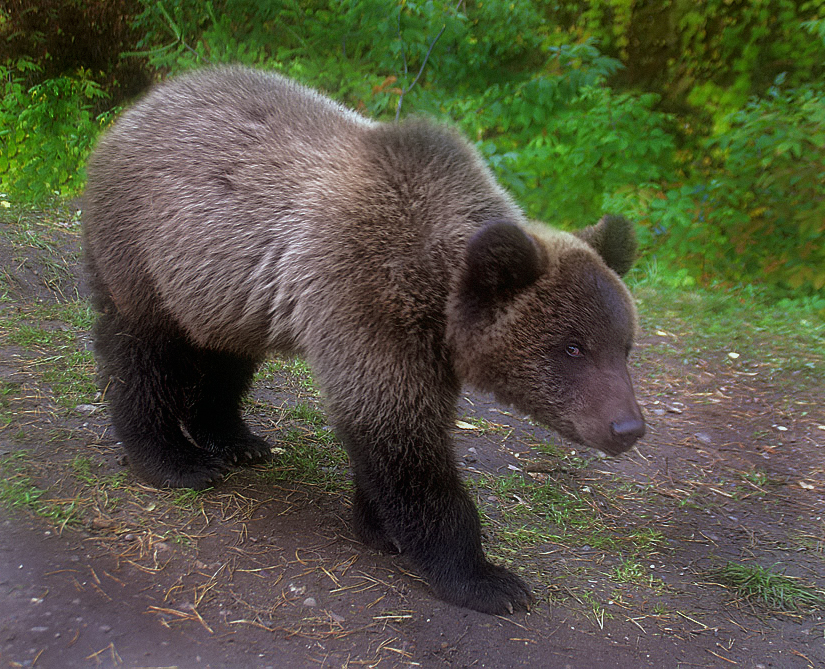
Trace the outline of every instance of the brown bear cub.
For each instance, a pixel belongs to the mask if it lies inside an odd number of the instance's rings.
[[[355,479],[354,526],[362,540],[383,550],[402,551],[444,600],[492,614],[528,607],[532,597],[523,580],[484,558],[478,513],[457,472],[451,438],[458,395],[465,382],[525,412],[573,440],[614,455],[629,450],[646,430],[625,363],[638,324],[633,301],[619,277],[632,265],[636,242],[628,221],[609,216],[577,236],[530,223],[494,179],[472,146],[451,130],[420,119],[394,124],[375,123],[284,77],[241,68],[205,70],[158,86],[121,118],[101,140],[89,162],[84,217],[84,247],[98,315],[95,346],[114,426],[136,473],[155,486],[207,487],[232,466],[268,460],[271,447],[244,424],[239,407],[260,362],[273,351],[305,356],[324,395],[329,418],[350,456]]]

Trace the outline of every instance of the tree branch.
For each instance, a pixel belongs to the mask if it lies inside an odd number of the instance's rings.
[[[445,23],[430,44],[427,52],[420,68],[413,82],[401,92],[397,106],[395,117],[396,123],[399,118],[404,96],[414,87],[422,75],[431,54],[435,45],[447,28]],[[406,54],[403,39],[401,32],[401,13],[403,9],[400,6],[398,17],[398,34],[401,41],[401,48],[404,65],[404,77],[408,74]],[[454,11],[457,12],[465,0],[459,0]]]

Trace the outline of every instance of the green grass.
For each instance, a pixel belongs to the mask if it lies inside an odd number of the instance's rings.
[[[778,300],[751,287],[686,288],[674,286],[646,266],[630,274],[629,285],[637,299],[643,330],[648,333],[663,331],[669,334],[661,344],[672,353],[675,346],[689,363],[710,357],[740,371],[753,372],[768,369],[775,373],[797,373],[810,382],[825,381],[825,312],[820,301],[812,298]],[[729,353],[739,354],[736,358],[727,357]]]
[[[202,490],[188,489],[179,489],[171,491],[171,501],[172,505],[182,510],[192,512],[200,512],[203,508],[203,503],[205,496],[213,488],[207,488]]]
[[[72,300],[72,301],[41,305],[38,305],[36,311],[29,312],[29,316],[46,320],[62,321],[80,331],[87,331],[91,329],[95,318],[95,313],[89,301],[85,300]]]
[[[4,381],[0,381],[0,429],[7,427],[12,421],[15,415],[11,408],[12,399],[19,395],[21,387],[19,383]]]
[[[285,375],[291,377],[301,389],[306,391],[315,396],[318,396],[318,389],[314,381],[310,368],[306,361],[301,358],[295,357],[288,358],[276,358],[265,362],[258,370],[256,376],[256,381],[277,382],[279,376]]]
[[[562,469],[575,470],[588,468],[589,464],[588,460],[576,454],[571,454],[570,451],[553,442],[542,442],[536,445],[536,450],[551,457],[559,462]]]
[[[8,338],[10,342],[19,346],[26,348],[36,347],[41,348],[45,348],[62,347],[75,341],[74,333],[65,330],[44,328],[42,325],[33,325],[22,323],[9,333]]]
[[[45,210],[17,205],[12,209],[0,208],[0,222],[6,224],[0,227],[0,232],[18,252],[13,256],[14,268],[11,273],[3,272],[8,277],[17,268],[34,265],[41,282],[64,301],[77,297],[76,274],[79,252],[73,240],[78,227],[77,216],[58,204],[57,206],[48,206]],[[11,283],[4,279],[2,284]],[[0,291],[5,293],[5,285]]]
[[[664,591],[667,587],[661,579],[650,573],[649,569],[643,564],[635,559],[627,559],[618,566],[613,569],[610,575],[613,580],[619,583],[641,586],[649,588],[656,591]]]
[[[50,387],[58,404],[67,407],[73,407],[81,403],[87,403],[93,400],[97,392],[97,386],[95,382],[95,364],[93,355],[90,351],[78,350],[68,348],[56,354],[37,360],[34,364],[40,369],[42,382]]]
[[[9,341],[22,346],[37,345],[63,344],[69,341],[74,341],[74,336],[90,331],[94,321],[94,312],[88,300],[73,300],[69,301],[42,304],[38,303],[26,305],[0,321]]]
[[[485,482],[501,500],[514,500],[518,502],[513,515],[521,515],[524,511],[528,511],[555,525],[571,528],[584,528],[593,524],[593,517],[591,510],[578,491],[558,487],[551,481],[541,484],[528,481],[520,474],[514,473],[507,476],[485,476]]]
[[[30,476],[28,463],[32,455],[27,451],[17,451],[0,458],[0,503],[11,508],[24,508],[61,526],[77,523],[80,519],[80,506],[75,499],[63,500],[51,500],[46,495],[47,491],[36,486]]]
[[[617,582],[626,583],[646,583],[649,576],[648,571],[642,564],[634,560],[627,560],[613,570],[613,577]]]
[[[766,496],[769,492],[768,488],[785,485],[786,480],[772,476],[767,472],[761,469],[756,468],[752,470],[738,473],[742,481],[737,487],[736,495],[755,495]]]
[[[327,424],[327,420],[322,410],[315,406],[305,403],[300,403],[292,407],[284,408],[284,417],[294,420],[306,423],[315,427],[322,427]]]
[[[308,425],[292,427],[278,433],[276,439],[277,443],[273,461],[260,469],[259,477],[266,482],[296,482],[319,486],[327,490],[340,490],[348,483],[348,458],[342,446],[335,438],[331,431],[317,427],[313,429],[313,422]],[[321,422],[316,415],[315,425]]]
[[[661,533],[648,527],[615,527],[597,510],[596,495],[609,496],[615,493],[608,486],[591,482],[586,487],[550,480],[540,483],[527,479],[517,472],[507,476],[483,474],[468,481],[468,485],[478,494],[483,524],[497,526],[497,534],[504,543],[502,550],[516,554],[522,547],[546,544],[560,544],[571,548],[584,546],[614,552],[626,552],[639,557],[657,552],[667,542]],[[491,503],[489,496],[491,492],[498,501]]]
[[[78,454],[71,461],[69,466],[76,478],[87,485],[96,487],[99,483],[99,478],[96,471],[100,469],[100,463],[95,461],[89,456]]]
[[[583,590],[573,597],[583,606],[590,609],[590,615],[592,615],[595,623],[599,626],[600,629],[604,629],[604,621],[606,617],[609,620],[614,617],[606,612],[604,604],[598,600],[596,595],[592,591]]]
[[[631,531],[628,536],[631,542],[638,550],[641,554],[649,554],[665,546],[667,541],[664,535],[657,530],[647,527],[642,527]]]
[[[747,566],[733,562],[729,562],[713,576],[723,585],[733,591],[736,596],[752,602],[757,602],[774,609],[790,611],[822,608],[825,604],[825,592],[805,584],[799,579],[776,573],[759,565]]]
[[[7,234],[17,248],[33,248],[45,251],[54,256],[59,255],[57,246],[50,235],[50,231],[41,224],[35,223],[33,218],[21,215],[7,230]]]
[[[93,356],[80,339],[87,335],[95,318],[90,305],[85,299],[66,302],[28,305],[14,314],[0,320],[0,343],[16,345],[36,354],[29,362],[30,366],[40,374],[38,386],[42,391],[47,386],[59,405],[68,407],[91,401],[97,391],[94,375],[95,367]]]

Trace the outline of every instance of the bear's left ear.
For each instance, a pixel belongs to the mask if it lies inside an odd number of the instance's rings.
[[[537,244],[521,227],[508,221],[496,220],[487,223],[475,233],[468,243],[466,253],[466,267],[461,286],[464,300],[482,306],[498,303],[511,297],[534,282],[542,274],[543,257]]]
[[[597,224],[574,232],[574,234],[595,249],[609,267],[621,276],[627,273],[634,263],[637,253],[637,240],[633,225],[625,217],[613,215],[605,215]]]

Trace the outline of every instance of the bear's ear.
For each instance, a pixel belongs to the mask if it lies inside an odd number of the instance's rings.
[[[542,274],[543,258],[537,243],[519,226],[508,221],[497,220],[488,222],[474,234],[468,243],[466,253],[466,268],[462,283],[463,297],[478,306],[489,305],[511,297],[534,282]]]
[[[608,266],[621,276],[627,273],[634,263],[637,253],[637,240],[633,225],[625,217],[613,215],[606,215],[595,225],[574,232],[574,234],[594,248]]]

